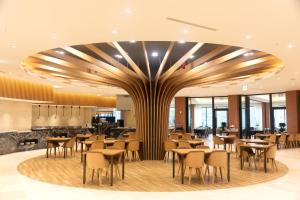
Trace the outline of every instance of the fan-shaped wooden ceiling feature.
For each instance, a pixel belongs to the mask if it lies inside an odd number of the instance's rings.
[[[271,73],[275,73],[279,71],[283,68],[283,63],[276,57],[267,53],[254,50],[231,46],[196,42],[188,42],[182,43],[171,41],[142,41],[140,42],[123,42],[101,43],[74,46],[55,49],[44,51],[31,56],[24,60],[22,64],[26,70],[48,77],[48,76],[81,81],[90,84],[102,84],[124,88],[131,96],[135,105],[137,131],[143,143],[143,155],[145,159],[161,159],[163,156],[163,141],[167,138],[169,105],[176,92],[185,87],[199,85],[208,85],[225,81],[231,83],[247,79],[256,79]]]

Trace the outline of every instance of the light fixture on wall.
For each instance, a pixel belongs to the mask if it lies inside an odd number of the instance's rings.
[[[81,107],[79,105],[79,118],[80,116],[80,111]]]
[[[48,119],[50,115],[50,105],[48,105]]]
[[[71,110],[70,119],[72,118],[72,112],[73,106],[71,106]]]
[[[63,106],[63,118],[64,116],[64,112],[65,106]]]

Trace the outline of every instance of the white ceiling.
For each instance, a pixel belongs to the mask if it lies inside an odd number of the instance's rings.
[[[300,0],[254,0],[250,1],[236,0],[219,1],[215,0],[206,1],[192,0],[181,1],[169,0],[153,0],[149,1],[133,0],[114,0],[108,1],[90,0],[86,1],[68,0],[23,0],[0,0],[0,69],[5,75],[47,83],[63,87],[56,90],[63,90],[95,93],[105,95],[125,94],[125,90],[103,86],[96,88],[84,86],[78,83],[66,84],[59,81],[41,79],[26,73],[20,67],[21,61],[28,56],[47,49],[78,44],[115,41],[128,41],[132,40],[159,41],[181,40],[225,44],[250,48],[265,51],[279,57],[285,63],[285,67],[280,73],[269,78],[252,83],[248,83],[248,91],[242,91],[242,85],[228,86],[219,85],[207,88],[198,87],[182,89],[177,95],[182,96],[206,96],[251,93],[278,92],[282,91],[300,89],[300,13]],[[216,32],[168,21],[165,17],[171,17],[210,27],[217,28]],[[128,15],[125,9],[129,9],[133,12]],[[118,34],[113,34],[112,30],[117,30]],[[246,35],[251,35],[251,39],[247,39]],[[288,44],[292,44],[293,48],[288,48]],[[188,29],[188,33],[184,33],[184,29]]]

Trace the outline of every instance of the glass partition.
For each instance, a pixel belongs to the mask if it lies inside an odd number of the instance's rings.
[[[262,95],[255,95],[249,96],[250,98],[250,131],[261,132],[270,130],[270,99],[268,94],[264,94]]]
[[[278,132],[282,132],[286,131],[287,127],[286,118],[286,100],[285,95],[284,93],[281,93],[277,94],[272,94],[272,106],[273,112],[274,126],[274,130]]]
[[[203,127],[208,127],[212,128],[213,124],[212,119],[212,98],[191,98],[192,116],[192,130],[196,128]]]

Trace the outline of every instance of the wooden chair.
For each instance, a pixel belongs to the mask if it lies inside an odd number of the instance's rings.
[[[224,141],[219,138],[219,137],[214,135],[213,137],[213,141],[214,147],[215,149],[215,145],[217,145],[219,149],[219,145],[224,145]]]
[[[59,155],[60,154],[59,147],[60,147],[59,143],[55,142],[49,142],[47,143],[47,147],[49,150],[49,154],[50,152],[49,156],[51,156],[51,150],[54,149],[54,154],[56,157],[56,151],[58,150]]]
[[[137,139],[137,135],[134,131],[133,133],[131,133],[128,135],[128,139],[131,140],[136,140]]]
[[[183,149],[191,149],[192,148],[188,141],[179,141],[178,143],[178,147],[176,148]]]
[[[170,135],[170,139],[173,140],[178,140],[179,139],[179,135],[178,134],[174,134],[174,133]]]
[[[169,153],[172,152],[172,149],[176,149],[176,143],[170,140],[166,140],[164,143],[164,148],[165,152],[164,161],[170,160],[169,159]],[[171,158],[174,159],[176,158]]]
[[[204,157],[205,155],[203,151],[199,151],[195,152],[192,152],[188,153],[188,154],[185,161],[185,167],[189,169],[189,184],[191,184],[191,179],[192,169],[194,169],[196,170],[196,174],[201,178],[204,184],[205,184],[204,176],[203,175],[202,168],[204,165]]]
[[[300,134],[299,133],[295,135],[295,144],[297,148],[300,144]]]
[[[88,141],[96,141],[98,136],[93,134],[94,135],[92,135],[87,139],[85,140]]]
[[[118,140],[115,142],[114,143],[112,146],[106,148],[109,149],[119,149],[124,150],[125,148],[125,141],[119,140]]]
[[[185,133],[183,134],[181,139],[184,140],[192,140],[192,134],[188,133]]]
[[[72,139],[68,141],[63,144],[63,147],[66,151],[66,157],[67,155],[68,149],[70,149],[71,153],[71,157],[73,155],[74,145],[76,141],[76,136],[72,138],[70,138]],[[75,157],[75,154],[74,155]]]
[[[272,164],[271,165],[273,171],[275,166],[277,172],[278,170],[275,159],[276,153],[276,145],[273,145],[267,150],[266,155],[267,160],[272,161],[268,163]]]
[[[92,170],[92,183],[93,181],[94,175],[94,171],[97,170],[97,174],[99,182],[99,185],[103,184],[102,183],[102,179],[101,181],[102,175],[103,170],[106,170],[106,174],[108,172],[109,162],[107,161],[102,153],[91,152],[87,152],[86,159],[86,165],[89,170]]]
[[[98,140],[94,142],[93,142],[90,148],[90,150],[100,149],[104,149],[104,144],[103,140]]]
[[[279,139],[279,148],[283,148],[282,147],[286,148],[286,141],[287,135],[285,134],[281,134],[280,138]]]
[[[205,161],[207,165],[206,167],[205,174],[205,176],[207,172],[209,176],[209,166],[212,166],[213,168],[212,181],[213,184],[215,181],[215,177],[217,177],[217,172],[219,168],[221,178],[223,181],[223,173],[222,171],[224,170],[226,177],[227,182],[228,182],[227,175],[227,152],[224,150],[215,150],[217,151],[213,151]]]
[[[249,164],[249,167],[251,167],[251,162],[254,166],[256,170],[257,169],[256,160],[256,155],[251,148],[245,148],[243,151],[242,156],[241,154],[239,155],[243,157],[242,162],[243,160],[242,164],[244,167],[244,163],[246,159],[247,160]],[[260,154],[259,156],[261,156]]]
[[[210,147],[205,145],[200,145],[196,146],[196,149],[210,149]]]
[[[140,160],[139,153],[140,142],[137,140],[133,140],[129,142],[127,146],[127,155],[129,160]],[[131,158],[130,156],[131,154]]]
[[[295,147],[295,134],[289,134],[287,137],[287,147],[291,148]]]
[[[272,134],[267,140],[270,144],[276,144],[276,134]]]
[[[106,135],[104,134],[99,135],[97,136],[97,140],[105,140]]]

